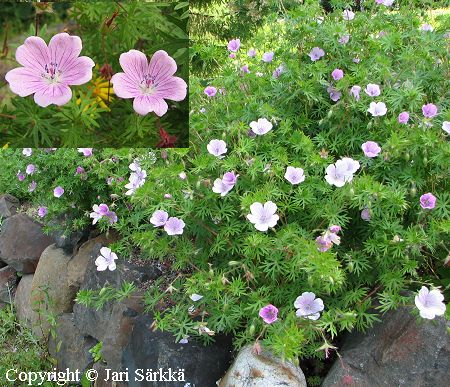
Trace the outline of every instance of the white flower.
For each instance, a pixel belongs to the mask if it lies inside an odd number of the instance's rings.
[[[359,162],[350,158],[345,157],[337,161],[335,164],[329,165],[326,169],[326,174],[325,178],[327,182],[331,185],[335,185],[336,187],[340,187],[344,186],[346,182],[350,182],[353,178],[353,174],[360,168]]]
[[[304,181],[305,179],[304,170],[301,168],[297,168],[290,166],[287,167],[284,177],[287,180],[292,184],[295,185],[300,183]]]
[[[253,133],[257,134],[258,135],[263,135],[270,131],[271,130],[273,126],[271,122],[264,118],[261,118],[257,120],[259,121],[253,121],[250,123],[250,127]]]
[[[441,316],[445,313],[446,307],[444,303],[444,297],[440,291],[436,289],[429,291],[430,290],[423,285],[418,294],[415,298],[415,306],[419,309],[421,317],[428,319],[433,319],[437,316]]]
[[[267,231],[269,228],[274,227],[279,219],[279,216],[276,214],[277,208],[276,204],[271,201],[267,201],[264,205],[258,202],[253,203],[250,207],[251,214],[248,214],[247,217],[251,223],[253,223],[255,228],[260,231]]]
[[[213,139],[208,143],[207,148],[208,152],[213,155],[217,157],[219,157],[227,152],[227,146],[224,140]]]
[[[367,111],[372,114],[372,116],[376,117],[377,116],[383,116],[387,113],[387,109],[385,103],[381,102],[371,102],[370,105],[369,109]]]
[[[215,178],[213,189],[212,187],[213,192],[218,193],[223,197],[224,196],[233,188],[233,185],[229,185],[225,183],[224,182],[222,179],[218,178],[216,180]]]
[[[342,15],[344,20],[349,21],[353,20],[355,16],[355,13],[350,10],[344,10]]]
[[[116,269],[116,265],[115,260],[119,259],[118,258],[117,255],[113,252],[112,252],[110,248],[104,247],[103,246],[100,250],[100,256],[96,259],[95,263],[98,271],[104,271],[107,269],[111,270],[109,271],[113,271]]]
[[[195,294],[195,293],[191,295],[190,298],[191,300],[195,302],[198,301],[203,298],[203,296],[198,294]]]
[[[169,217],[169,215],[166,211],[160,210],[156,210],[152,215],[152,216],[150,219],[150,223],[151,223],[156,227],[164,226],[166,223]]]
[[[442,125],[442,129],[448,134],[450,134],[450,121],[444,121]]]

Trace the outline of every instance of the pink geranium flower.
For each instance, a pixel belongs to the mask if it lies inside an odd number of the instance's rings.
[[[276,321],[277,321],[278,317],[277,318],[278,313],[278,309],[273,305],[272,304],[268,304],[268,305],[260,309],[259,314],[259,315],[263,320],[265,323],[270,324]]]
[[[432,209],[435,207],[436,203],[436,197],[431,193],[427,193],[420,196],[420,204],[423,209]]]
[[[376,142],[372,141],[368,141],[364,143],[363,143],[361,147],[366,157],[373,158],[375,157],[380,153],[381,149],[381,148]]]
[[[115,94],[122,98],[134,98],[133,107],[136,112],[141,115],[146,115],[151,112],[155,112],[156,115],[163,116],[168,110],[166,99],[177,101],[185,99],[187,92],[187,84],[183,79],[173,76],[177,69],[177,65],[174,59],[162,50],[155,52],[149,63],[145,54],[137,50],[131,50],[120,55],[119,61],[124,72],[115,74],[111,79]]]
[[[91,80],[92,76],[92,68],[95,64],[91,58],[84,56],[79,57],[82,47],[81,39],[77,36],[71,36],[66,33],[60,33],[52,36],[48,46],[42,38],[36,36],[28,37],[23,44],[16,49],[16,60],[23,66],[9,71],[5,77],[12,91],[22,97],[34,94],[34,100],[40,106],[45,107],[51,104],[60,106],[69,102],[72,96],[70,85],[81,85]]]

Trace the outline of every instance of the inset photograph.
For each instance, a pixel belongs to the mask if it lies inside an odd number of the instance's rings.
[[[187,147],[189,139],[188,110],[188,44],[187,24],[189,17],[189,3],[177,1],[156,2],[152,1],[75,1],[71,2],[10,2],[1,4],[0,14],[0,147],[136,147],[145,148]]]

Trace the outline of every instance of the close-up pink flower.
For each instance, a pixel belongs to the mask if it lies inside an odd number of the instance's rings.
[[[278,308],[271,304],[269,304],[259,310],[259,315],[263,320],[266,324],[271,324],[278,320]]]
[[[153,112],[158,116],[162,116],[168,111],[168,105],[165,100],[181,101],[185,99],[187,94],[187,84],[182,78],[174,76],[177,69],[177,65],[174,59],[162,50],[155,52],[149,62],[146,56],[143,52],[136,50],[131,50],[120,55],[119,61],[124,72],[116,73],[111,79],[115,94],[119,97],[127,99],[134,98],[133,107],[137,114],[144,115]]]
[[[91,58],[84,56],[79,56],[82,49],[82,40],[77,36],[72,36],[66,33],[58,33],[51,38],[48,47],[44,40],[37,36],[28,37],[23,44],[16,49],[16,60],[23,66],[11,70],[4,76],[12,91],[22,97],[34,94],[34,100],[40,107],[46,107],[52,104],[60,106],[69,102],[72,96],[72,91],[69,86],[74,85],[81,85],[91,80],[92,76],[92,69],[95,64]]]

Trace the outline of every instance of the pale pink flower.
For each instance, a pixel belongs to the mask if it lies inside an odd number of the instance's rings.
[[[5,77],[12,91],[22,97],[34,94],[34,100],[39,106],[44,107],[53,104],[60,106],[69,102],[72,96],[70,85],[83,85],[92,79],[92,68],[95,64],[91,58],[84,56],[79,57],[82,47],[81,39],[77,36],[71,36],[66,33],[60,33],[52,36],[48,46],[42,38],[35,36],[28,37],[23,44],[16,49],[16,60],[23,66],[9,71]]]
[[[170,217],[166,222],[164,225],[164,229],[167,233],[169,235],[179,235],[183,234],[183,230],[185,226],[185,225],[184,221],[178,218],[174,217]]]
[[[64,194],[64,190],[61,186],[57,186],[54,190],[54,197],[59,198]]]
[[[22,153],[25,157],[30,157],[32,154],[33,153],[32,148],[23,148]]]
[[[289,165],[286,169],[285,176],[284,174],[285,179],[289,181],[292,185],[296,185],[299,184],[305,180],[304,170],[302,168],[298,168],[290,166]]]
[[[165,225],[169,217],[168,213],[166,211],[160,210],[158,210],[153,213],[151,218],[150,219],[150,224],[151,222],[154,226],[155,227],[160,227]]]
[[[208,143],[207,148],[208,152],[213,155],[217,157],[223,157],[222,155],[226,153],[227,153],[227,146],[224,140],[213,139]]]
[[[437,316],[440,316],[444,314],[446,310],[446,306],[444,303],[444,297],[440,291],[436,289],[430,291],[427,287],[423,286],[422,287],[418,294],[415,298],[415,306],[419,309],[421,318],[433,319]]]
[[[387,113],[387,109],[385,104],[382,102],[371,102],[370,105],[369,109],[367,111],[372,114],[372,116],[376,117],[379,116],[383,116]]]
[[[359,101],[360,99],[360,94],[361,87],[358,85],[354,85],[350,90],[350,94],[354,97],[356,101]]]
[[[230,41],[229,42],[227,47],[229,51],[236,52],[239,50],[240,46],[240,39],[234,39]]]
[[[38,208],[38,216],[41,217],[41,218],[46,216],[48,212],[48,208],[43,206]]]
[[[77,148],[78,152],[82,153],[85,157],[89,157],[92,156],[93,152],[93,148]]]
[[[95,264],[97,267],[97,271],[104,271],[107,269],[111,270],[109,271],[113,271],[116,269],[116,265],[115,260],[119,259],[118,258],[117,255],[113,252],[112,252],[110,248],[104,247],[103,246],[100,250],[101,255],[96,258]]]
[[[344,73],[342,69],[336,68],[336,70],[335,68],[331,74],[334,80],[337,80],[335,81],[342,79],[344,77]]]
[[[431,193],[427,193],[420,196],[420,204],[423,209],[431,209],[435,208],[437,198]]]
[[[271,201],[267,201],[264,205],[262,203],[256,202],[251,205],[250,208],[251,213],[247,215],[248,220],[253,223],[255,228],[260,231],[266,231],[270,228],[275,226],[279,220],[279,216],[276,214],[277,208],[276,204]]]
[[[268,324],[272,324],[273,322],[277,321],[278,310],[274,305],[270,304],[260,309],[259,314],[259,315],[263,320],[264,322]]]
[[[368,141],[364,143],[363,143],[361,147],[366,157],[373,158],[375,157],[380,153],[381,149],[381,148],[376,142],[372,141]]]
[[[380,86],[376,84],[368,84],[364,90],[367,95],[371,97],[375,97],[380,95],[381,93]]]
[[[316,61],[323,57],[325,54],[324,50],[318,47],[314,47],[308,55],[309,55],[312,61]]]
[[[263,135],[270,131],[273,127],[272,123],[265,118],[261,118],[256,121],[252,121],[250,124],[250,129],[251,127],[252,132],[258,135]]]
[[[34,173],[36,169],[34,165],[32,164],[28,164],[30,165],[27,165],[26,169],[26,173],[27,175],[31,175],[34,174]]]
[[[34,181],[32,181],[29,186],[28,189],[29,192],[33,192],[36,188],[37,187],[37,183]]]
[[[355,16],[355,13],[350,10],[346,9],[347,10],[344,10],[342,15],[344,20],[349,21],[353,20]]]
[[[410,117],[408,112],[404,111],[405,112],[400,113],[398,117],[398,122],[402,124],[406,124],[409,120]]]
[[[444,121],[442,125],[442,129],[448,134],[450,134],[450,121]]]
[[[437,115],[438,110],[437,106],[431,103],[429,103],[427,104],[422,106],[422,112],[425,118],[432,118]]]
[[[177,69],[177,65],[174,59],[167,54],[167,52],[160,50],[154,53],[149,64],[145,54],[137,50],[131,50],[120,55],[119,61],[124,72],[115,74],[111,79],[115,94],[122,98],[134,98],[133,107],[136,112],[142,116],[154,111],[157,116],[162,116],[168,111],[168,106],[165,100],[181,101],[185,99],[187,92],[187,83],[181,78],[174,76]]]
[[[299,317],[304,317],[312,320],[316,320],[320,317],[320,313],[324,308],[324,304],[321,298],[316,298],[316,296],[313,292],[304,292],[301,296],[297,297],[294,303],[294,307],[297,309],[296,314]]]

